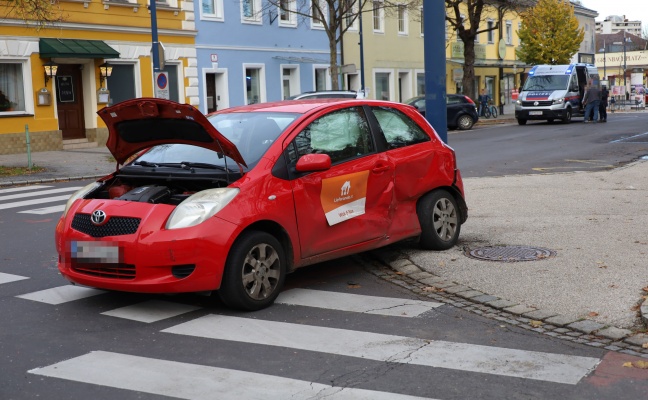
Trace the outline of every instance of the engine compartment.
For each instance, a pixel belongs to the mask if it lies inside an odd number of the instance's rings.
[[[177,205],[193,194],[203,190],[228,186],[227,181],[220,179],[171,178],[165,177],[137,177],[117,175],[105,181],[102,186],[89,194],[86,198],[97,199],[108,199],[120,201],[127,201],[142,202],[154,204],[162,204]]]

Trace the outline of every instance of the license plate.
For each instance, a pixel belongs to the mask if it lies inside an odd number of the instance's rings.
[[[541,115],[544,113],[541,111],[529,111],[529,115]]]
[[[71,256],[78,261],[89,263],[120,263],[120,248],[116,244],[108,242],[92,241],[71,241]]]

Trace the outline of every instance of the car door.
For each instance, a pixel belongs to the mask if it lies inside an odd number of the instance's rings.
[[[348,107],[321,115],[308,124],[286,147],[286,158],[293,175],[291,179],[302,259],[347,247],[385,238],[390,221],[392,199],[394,166],[384,154],[378,152],[362,107]],[[295,169],[298,158],[308,154],[328,154],[332,160],[331,168],[321,171],[299,174]]]
[[[446,96],[447,110],[447,122],[448,126],[456,126],[456,121],[459,115],[462,111],[463,106],[460,98],[456,96]]]

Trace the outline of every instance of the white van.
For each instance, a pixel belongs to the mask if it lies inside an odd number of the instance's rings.
[[[539,65],[532,67],[516,101],[515,116],[520,125],[525,125],[528,120],[546,120],[551,123],[555,120],[560,120],[564,123],[569,123],[573,117],[584,117],[584,109],[582,101],[586,84],[591,81],[597,85],[601,84],[597,67],[591,64],[578,63],[567,65]]]

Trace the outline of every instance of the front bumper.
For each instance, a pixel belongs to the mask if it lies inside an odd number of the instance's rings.
[[[110,290],[146,293],[173,293],[209,291],[219,289],[228,252],[239,230],[238,226],[214,216],[203,223],[193,227],[171,230],[163,228],[174,206],[130,202],[97,200],[82,200],[72,207],[66,218],[61,218],[56,228],[56,245],[59,256],[58,267],[61,274],[70,281],[81,285]],[[110,216],[142,219],[135,233],[95,237],[72,228],[72,220],[76,214],[88,214],[99,207]],[[111,254],[111,257],[89,257],[78,249],[84,248],[95,248],[99,255]]]
[[[535,109],[531,110],[525,109],[515,109],[515,119],[534,120],[563,119],[566,114],[566,109]]]

